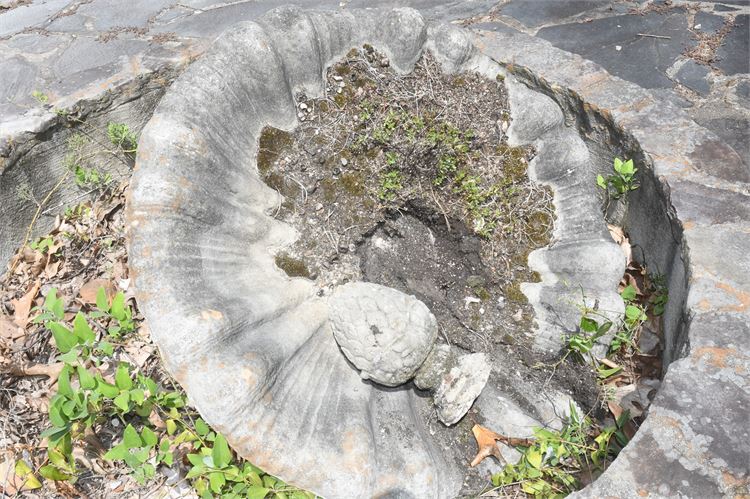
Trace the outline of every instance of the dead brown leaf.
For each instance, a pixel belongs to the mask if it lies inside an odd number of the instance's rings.
[[[12,300],[12,303],[14,307],[14,322],[20,327],[25,328],[29,321],[29,314],[34,300],[40,288],[40,282],[37,280],[32,286],[30,290],[21,298]]]
[[[87,304],[96,304],[96,298],[99,288],[103,287],[104,288],[108,298],[111,301],[116,292],[115,288],[111,281],[107,279],[94,279],[85,283],[79,290],[79,294],[82,301]]]
[[[39,375],[48,376],[52,381],[56,380],[64,367],[64,363],[61,362],[53,364],[35,364],[26,366],[22,366],[14,364],[2,367],[2,371],[15,376],[35,376]]]
[[[20,327],[8,316],[0,316],[0,338],[11,342],[25,335],[24,329]]]
[[[610,401],[608,403],[608,407],[610,411],[616,420],[620,418],[624,411],[618,403]],[[624,426],[623,431],[630,441],[636,433],[636,429],[631,420],[628,420]]]
[[[505,462],[495,441],[500,441],[512,447],[519,446],[529,447],[533,444],[533,439],[509,437],[492,431],[480,425],[474,425],[472,431],[475,437],[479,449],[477,454],[470,464],[471,467],[474,467],[483,461],[486,457],[493,456],[497,458],[501,463]]]
[[[624,233],[623,228],[608,224],[607,226],[609,230],[610,234],[612,238],[621,248],[626,258],[626,264],[629,265],[632,260],[632,249],[628,239]]]

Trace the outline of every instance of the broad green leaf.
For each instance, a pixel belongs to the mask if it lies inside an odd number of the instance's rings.
[[[580,323],[580,328],[585,332],[593,333],[597,331],[598,325],[597,321],[587,317],[582,317]]]
[[[637,306],[632,305],[628,305],[625,310],[625,314],[627,319],[631,321],[635,321],[639,320],[642,314],[642,310]]]
[[[129,410],[129,406],[130,396],[129,392],[123,391],[117,396],[113,400],[113,402],[121,411],[126,412]]]
[[[81,387],[85,389],[92,389],[96,388],[97,384],[96,380],[83,366],[79,365],[77,369],[78,376]]]
[[[78,312],[75,317],[73,323],[73,334],[79,339],[79,343],[91,345],[95,340],[96,336],[95,334],[87,322],[85,316],[80,312]]]
[[[540,469],[542,462],[542,456],[540,452],[535,448],[531,448],[533,449],[529,449],[525,455],[527,461],[535,468]]]
[[[103,396],[109,399],[113,399],[119,395],[120,391],[116,386],[111,384],[104,381],[100,374],[97,374],[96,378],[97,382],[97,391]]]
[[[628,286],[624,288],[622,292],[620,293],[622,298],[626,301],[630,301],[634,300],[636,296],[636,292],[635,288],[631,285],[628,285]]]
[[[76,336],[67,328],[58,322],[52,322],[47,325],[53,335],[56,347],[63,353],[67,353],[78,344]]]
[[[104,458],[111,461],[118,460],[124,460],[129,453],[128,448],[122,443],[112,447],[106,454],[105,452]]]
[[[601,188],[606,190],[607,186],[607,184],[605,178],[600,174],[598,175],[597,176],[597,185]]]
[[[65,481],[71,479],[72,475],[63,472],[57,468],[51,465],[46,465],[39,469],[39,473],[45,478],[56,481]]]
[[[174,434],[177,428],[177,426],[174,420],[172,419],[168,419],[167,421],[166,419],[166,424],[167,434],[171,436],[172,435]]]
[[[98,348],[101,352],[107,356],[112,356],[114,350],[113,345],[108,342],[103,342],[105,341],[98,343]]]
[[[66,365],[62,370],[58,378],[58,394],[65,397],[69,397],[73,395],[73,391],[70,384],[70,373],[71,367]]]
[[[62,320],[64,317],[64,303],[62,299],[57,297],[57,289],[52,287],[45,298],[44,308],[50,311],[58,320]]]
[[[270,491],[270,489],[255,485],[251,485],[247,491],[247,499],[264,499]]]
[[[120,290],[115,296],[112,301],[110,312],[112,316],[118,320],[123,320],[125,317],[125,313],[124,294]]]
[[[133,385],[130,375],[128,365],[124,363],[120,363],[118,367],[116,372],[115,377],[116,386],[121,390],[130,390]]]
[[[210,430],[210,428],[201,418],[197,418],[195,422],[195,429],[198,434],[199,435],[203,437],[204,436],[208,434]]]
[[[143,403],[145,399],[145,394],[143,390],[138,388],[130,390],[130,399],[135,403],[139,405],[143,404]]]
[[[20,490],[34,490],[42,487],[41,483],[33,473],[31,468],[22,459],[16,462],[14,469],[15,475],[20,478],[24,479],[24,484],[20,487],[16,487]]]
[[[217,434],[212,451],[212,457],[216,468],[223,468],[229,465],[232,460],[232,455],[225,438],[221,434]]]
[[[226,480],[223,473],[219,472],[213,472],[208,475],[211,490],[218,495],[220,493],[222,488],[225,484]]]
[[[134,452],[132,452],[133,457],[139,462],[137,463],[144,463],[149,459],[150,455],[150,448],[146,447],[143,447]]]
[[[156,435],[149,427],[144,427],[141,433],[141,437],[144,446],[152,447],[156,446],[158,440]]]
[[[98,309],[105,312],[109,312],[109,305],[108,300],[106,295],[106,291],[104,287],[100,287],[97,292],[96,299],[96,305]]]
[[[622,173],[622,169],[623,163],[621,159],[616,157],[614,160],[614,164],[613,166],[614,170],[618,173]]]
[[[128,424],[125,429],[123,433],[123,443],[128,449],[139,448],[143,445],[141,438],[138,434],[138,432],[134,429],[132,425]]]

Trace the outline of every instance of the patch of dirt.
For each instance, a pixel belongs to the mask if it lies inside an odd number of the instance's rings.
[[[321,297],[344,282],[361,280],[382,284],[416,296],[434,312],[439,324],[439,340],[469,352],[486,352],[491,358],[494,371],[490,381],[523,402],[530,390],[538,394],[549,388],[571,394],[584,410],[599,409],[596,377],[591,368],[566,361],[552,368],[531,349],[534,312],[520,289],[520,283],[539,279],[526,265],[529,252],[549,243],[554,216],[551,192],[529,181],[527,163],[534,157],[534,149],[509,147],[506,132],[511,121],[504,84],[476,74],[445,75],[428,53],[409,75],[399,75],[389,67],[389,60],[368,46],[351,51],[343,61],[327,71],[325,97],[317,100],[297,95],[299,126],[291,133],[266,127],[259,142],[258,169],[267,184],[285,196],[273,215],[298,229],[299,239],[276,256],[277,265],[291,277],[305,277],[316,281]],[[484,419],[474,408],[456,427],[446,428],[426,413],[426,420],[435,420],[429,430],[448,452],[469,463],[477,450],[469,429]],[[486,483],[486,477],[467,467],[467,491]],[[531,400],[526,408],[534,414]]]

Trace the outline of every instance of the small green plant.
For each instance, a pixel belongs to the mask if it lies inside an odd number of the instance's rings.
[[[54,244],[53,238],[48,236],[49,237],[43,237],[29,243],[29,247],[42,253],[47,253]]]
[[[64,302],[53,287],[48,293],[42,306],[34,309],[40,313],[33,320],[49,329],[60,353],[58,357],[64,364],[57,381],[58,392],[51,398],[48,412],[50,427],[40,435],[48,440],[47,463],[39,469],[39,475],[49,480],[62,481],[76,481],[79,473],[73,453],[74,444],[112,418],[120,419],[124,428],[121,439],[103,455],[106,460],[124,464],[137,482],[143,484],[154,478],[159,464],[171,466],[175,459],[174,449],[181,446],[189,449],[186,457],[192,466],[188,476],[201,498],[220,497],[234,499],[246,498],[313,499],[314,495],[289,486],[246,462],[240,462],[235,458],[223,436],[215,432],[200,418],[194,419],[187,410],[185,398],[180,392],[163,389],[152,379],[139,372],[128,363],[118,362],[112,378],[106,379],[98,368],[106,357],[111,362],[115,355],[111,344],[98,338],[88,321],[96,322],[96,331],[103,331],[108,320],[107,334],[117,336],[134,329],[131,309],[125,303],[124,296],[120,291],[109,303],[104,288],[97,290],[96,310],[88,314],[77,312],[70,326],[65,320]],[[150,418],[156,412],[164,422],[163,430],[150,426]],[[15,474],[36,481],[35,474],[22,468]]]
[[[395,199],[397,193],[402,187],[402,177],[400,171],[396,169],[385,172],[381,177],[380,188],[378,194],[381,200],[388,201]]]
[[[642,323],[647,320],[646,312],[636,301],[636,291],[633,286],[629,285],[620,293],[625,303],[625,314],[620,327],[618,329],[610,344],[610,353],[618,352],[624,349],[629,350],[635,348],[634,338]]]
[[[49,97],[43,92],[38,90],[34,90],[31,95],[39,104],[44,106],[45,105],[49,102]]]
[[[600,174],[597,177],[597,185],[604,190],[610,196],[614,199],[620,199],[629,192],[638,188],[639,186],[635,179],[635,175],[638,169],[634,168],[634,164],[632,159],[623,162],[620,158],[615,158],[613,169],[615,174],[604,176]]]
[[[538,499],[561,498],[578,489],[579,485],[576,475],[582,472],[604,469],[607,460],[615,456],[628,442],[623,429],[629,418],[627,411],[623,413],[614,426],[599,431],[587,416],[581,417],[571,402],[568,420],[560,431],[541,428],[534,429],[535,438],[529,447],[517,447],[522,455],[517,464],[507,464],[500,473],[493,475],[492,482],[495,487],[502,488],[512,485],[519,485],[522,491]]]
[[[649,302],[651,307],[652,313],[656,316],[662,316],[665,310],[668,300],[668,292],[664,276],[660,274],[651,276],[652,292]]]
[[[124,153],[135,153],[137,148],[137,138],[134,132],[132,132],[127,124],[111,122],[108,124],[107,131],[110,142],[117,147]]]
[[[579,331],[571,335],[567,340],[567,346],[568,352],[575,354],[581,360],[585,362],[590,352],[596,343],[596,341],[607,333],[613,325],[611,321],[605,318],[598,320],[584,314],[581,318],[579,325]],[[590,314],[594,311],[589,310],[585,310]]]
[[[110,319],[110,324],[107,330],[109,335],[118,338],[135,330],[135,323],[132,316],[132,309],[125,304],[125,298],[122,292],[117,292],[110,303],[105,292],[104,288],[99,288],[96,297],[96,304],[97,310],[91,312],[90,317],[95,318],[106,317]]]

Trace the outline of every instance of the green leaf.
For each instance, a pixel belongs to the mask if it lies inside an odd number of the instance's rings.
[[[112,357],[114,350],[113,345],[108,342],[101,342],[98,344],[98,348],[104,355]]]
[[[50,322],[48,327],[52,333],[56,346],[60,352],[65,353],[69,352],[74,347],[78,344],[77,338],[75,336],[70,330],[58,322]]]
[[[104,287],[100,287],[97,292],[96,299],[96,305],[98,309],[105,312],[109,312],[109,305],[108,300],[106,295],[106,291]]]
[[[167,419],[166,424],[167,434],[171,436],[172,435],[174,434],[177,428],[177,426],[174,420],[172,419]]]
[[[115,296],[112,301],[112,304],[110,310],[111,315],[118,320],[122,320],[125,318],[125,314],[124,293],[120,291]]]
[[[96,388],[97,384],[96,380],[83,366],[79,365],[77,369],[78,376],[81,387],[85,389],[92,389]]]
[[[57,289],[52,287],[45,298],[44,308],[50,311],[58,320],[62,320],[64,317],[64,303],[62,299],[57,297]]]
[[[104,381],[100,374],[97,374],[96,378],[97,382],[97,391],[103,396],[109,399],[113,399],[119,395],[120,391],[116,386],[108,383]]]
[[[255,485],[251,485],[247,491],[247,499],[264,499],[270,491],[270,489]]]
[[[15,475],[20,478],[24,479],[23,485],[20,487],[16,487],[20,490],[33,490],[41,488],[42,484],[33,473],[31,468],[22,459],[16,462],[14,469]]]
[[[125,429],[123,433],[123,444],[129,449],[139,448],[142,447],[143,443],[140,437],[137,432],[132,425],[128,424]]]
[[[208,475],[211,490],[215,493],[220,493],[223,486],[225,485],[226,481],[223,473],[219,472],[213,472]]]
[[[116,386],[121,390],[130,390],[133,385],[132,381],[130,377],[129,368],[128,364],[122,363],[118,366],[115,377]]]
[[[641,308],[637,306],[632,305],[628,305],[625,310],[625,314],[627,319],[632,322],[639,320],[641,318],[642,312]]]
[[[73,334],[79,339],[79,343],[91,345],[95,340],[95,334],[88,324],[84,315],[80,312],[78,312],[75,317],[73,323]]]
[[[39,469],[39,473],[45,478],[55,481],[64,481],[72,479],[72,475],[63,472],[57,468],[51,465],[46,465]]]
[[[537,469],[541,468],[542,460],[542,456],[540,452],[535,448],[531,448],[533,449],[529,449],[525,455],[527,462]]]
[[[70,373],[71,367],[67,365],[62,369],[58,378],[58,394],[65,397],[69,397],[73,395],[73,391],[70,384]]]
[[[580,325],[580,329],[585,332],[592,333],[597,331],[598,325],[597,321],[587,317],[581,317]]]
[[[601,188],[606,190],[607,188],[607,184],[605,178],[600,174],[598,175],[597,176],[597,185]]]
[[[631,285],[629,285],[620,293],[623,300],[627,301],[631,301],[635,299],[636,295],[636,291],[634,287]]]
[[[156,434],[152,430],[147,427],[144,427],[141,433],[141,437],[144,446],[152,447],[156,446],[158,440]]]
[[[143,390],[138,388],[130,390],[130,399],[135,403],[138,405],[142,405],[145,399],[145,394]]]
[[[124,460],[129,453],[128,449],[125,445],[121,443],[111,448],[103,457],[108,460],[112,461],[119,460]]]
[[[195,429],[198,434],[202,437],[208,434],[210,430],[210,427],[200,418],[198,418],[195,422]]]
[[[232,459],[232,455],[225,438],[221,434],[217,434],[212,451],[212,457],[216,468],[223,468],[231,463]]]
[[[129,392],[123,391],[118,396],[113,399],[113,403],[123,412],[127,412],[129,409],[130,396]]]

